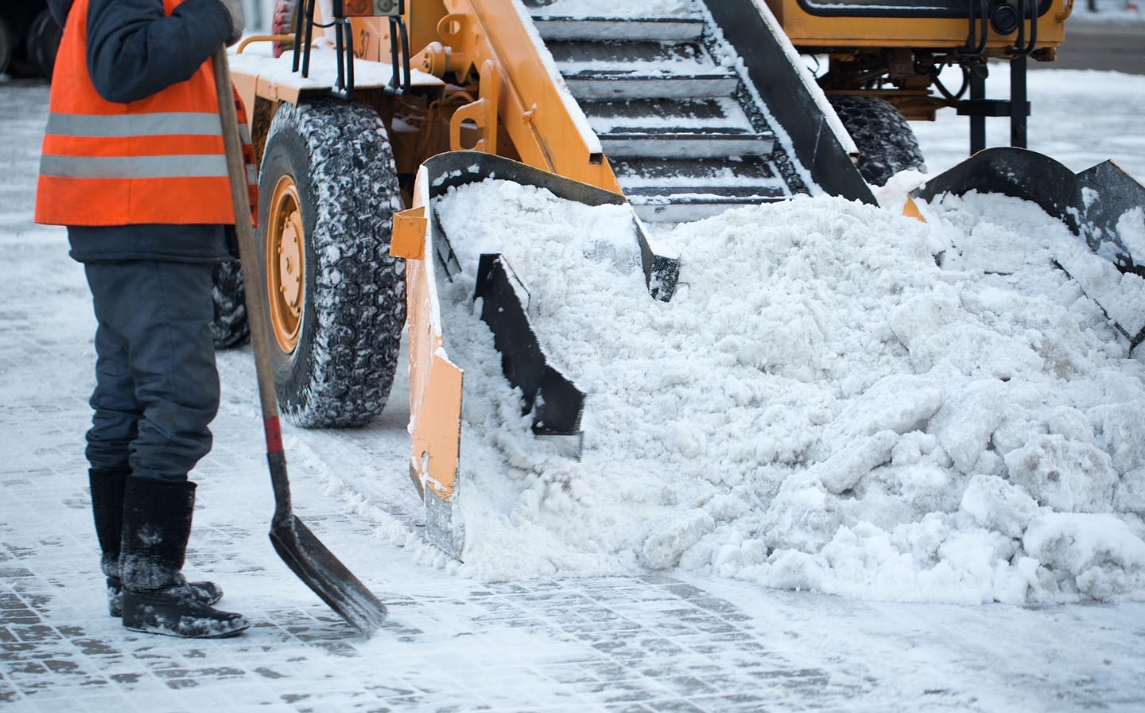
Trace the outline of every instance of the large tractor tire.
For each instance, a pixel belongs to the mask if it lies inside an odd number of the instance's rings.
[[[25,39],[26,56],[29,63],[37,74],[46,79],[51,79],[62,34],[62,29],[56,22],[49,10],[45,8],[34,19],[28,29]]]
[[[9,47],[9,60],[6,67],[6,73],[13,78],[34,78],[40,75],[35,62],[29,55],[27,44],[30,28],[44,4],[37,5],[32,3],[13,3],[9,2],[2,12],[3,20],[7,27],[7,36]]]
[[[0,17],[0,75],[5,74],[11,61],[15,43],[15,39],[8,23],[3,17]]]
[[[865,180],[873,186],[884,186],[892,176],[901,171],[911,169],[925,173],[926,169],[921,149],[914,134],[905,118],[893,105],[881,98],[855,95],[830,95],[829,100],[860,151],[858,170]]]
[[[249,341],[250,335],[246,312],[243,276],[240,264],[237,260],[218,263],[213,270],[213,282],[212,291],[214,306],[214,317],[211,327],[215,349],[228,349],[242,345]]]
[[[269,298],[270,346],[276,389],[284,416],[302,427],[351,427],[364,425],[380,413],[386,404],[397,367],[400,338],[405,318],[404,263],[388,254],[393,213],[401,208],[396,171],[384,122],[373,109],[359,104],[326,101],[296,106],[285,104],[275,113],[267,138],[259,179],[259,269]]]

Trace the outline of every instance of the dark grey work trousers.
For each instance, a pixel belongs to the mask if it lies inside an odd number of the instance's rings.
[[[94,410],[92,427],[87,434],[86,456],[93,468],[130,468],[134,476],[177,481],[186,480],[190,470],[211,448],[212,436],[208,427],[218,411],[220,389],[210,325],[213,318],[211,262],[132,261],[84,264],[98,325],[95,340],[97,357],[95,389],[89,402]]]

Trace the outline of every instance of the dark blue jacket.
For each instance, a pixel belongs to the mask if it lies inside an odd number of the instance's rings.
[[[170,16],[165,16],[163,0],[89,0],[87,18],[87,65],[95,89],[105,100],[123,103],[141,100],[190,77],[228,38],[232,30],[230,16],[219,0],[184,0]],[[212,261],[229,256],[226,231],[219,225],[130,225],[105,227],[69,226],[72,257],[82,262],[158,259],[185,261]],[[48,0],[53,15],[62,27],[67,21],[74,0]]]

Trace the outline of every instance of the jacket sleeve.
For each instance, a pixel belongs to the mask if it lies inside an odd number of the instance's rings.
[[[219,0],[187,0],[176,7],[171,16],[165,16],[163,0],[90,0],[87,21],[87,64],[94,87],[101,97],[109,101],[127,103],[147,98],[171,85],[188,79],[221,46],[231,33],[231,19]]]
[[[73,3],[72,0],[48,0],[49,9],[56,23],[62,28],[65,26],[68,14]]]

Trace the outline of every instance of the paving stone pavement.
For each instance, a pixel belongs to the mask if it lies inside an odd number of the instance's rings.
[[[252,630],[234,639],[197,641],[133,634],[107,615],[88,501],[81,437],[89,422],[93,326],[81,269],[67,258],[62,232],[32,227],[29,214],[47,89],[33,84],[0,84],[0,122],[17,140],[0,144],[0,491],[0,711],[433,711],[546,711],[671,712],[967,710],[1145,710],[1145,606],[1137,604],[1049,609],[883,605],[659,575],[482,583],[451,575],[447,566],[377,535],[379,524],[329,481],[330,471],[375,469],[379,476],[360,485],[364,495],[394,494],[385,511],[402,521],[409,521],[411,489],[387,439],[405,438],[401,409],[367,429],[340,435],[287,433],[298,514],[390,608],[390,618],[378,635],[364,641],[290,574],[274,554],[265,533],[272,512],[248,351],[220,356],[224,393],[213,451],[194,472],[200,486],[187,573],[217,579],[228,591],[222,604],[252,618]]]
[[[281,710],[572,711],[763,711],[771,700],[809,695],[822,701],[843,695],[852,684],[835,684],[825,670],[795,666],[762,643],[750,616],[704,590],[668,577],[654,576],[486,584],[456,581],[447,593],[378,591],[392,613],[382,631],[368,643],[297,585],[284,598],[298,603],[282,608],[265,596],[242,608],[255,623],[248,635],[230,640],[186,641],[127,632],[106,614],[82,471],[74,444],[87,408],[80,398],[59,399],[46,390],[29,403],[13,404],[26,426],[40,414],[42,442],[59,441],[0,466],[0,703],[29,709],[110,710]],[[282,588],[284,576],[259,533],[261,522],[247,525],[219,524],[196,527],[188,568],[252,580],[249,589],[261,589],[263,581]],[[340,532],[345,541],[371,542],[370,527],[348,515],[335,499],[324,497],[318,488],[303,487],[307,521],[317,532]],[[3,417],[3,427],[11,434],[11,417]],[[440,573],[430,569],[427,579],[441,579]]]
[[[251,612],[255,627],[245,637],[215,641],[186,641],[127,632],[106,615],[91,537],[86,528],[87,501],[78,479],[50,468],[0,471],[4,513],[33,512],[42,516],[40,528],[18,528],[6,516],[0,532],[0,701],[45,711],[58,705],[74,710],[242,710],[269,706],[293,710],[465,710],[725,711],[765,710],[776,699],[837,700],[857,684],[833,683],[827,671],[793,665],[762,642],[750,616],[704,590],[668,577],[650,576],[464,585],[459,595],[381,593],[392,614],[375,641],[366,642],[318,602]],[[201,561],[207,566],[231,559],[257,578],[244,553],[226,551],[246,543],[220,527],[195,533],[202,546],[221,555]],[[368,529],[347,516],[330,513],[311,519],[325,530],[350,531],[369,539]],[[538,690],[552,701],[537,705]]]

